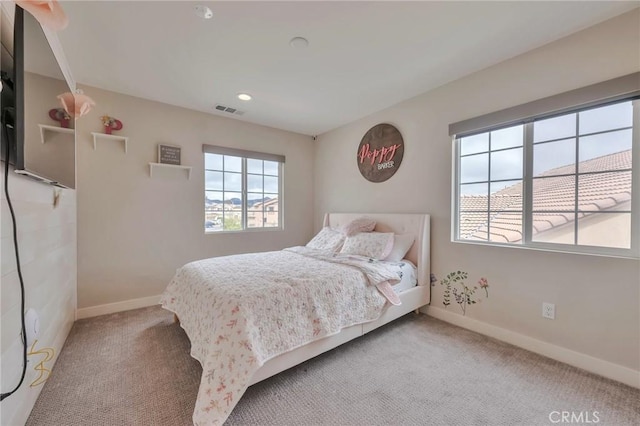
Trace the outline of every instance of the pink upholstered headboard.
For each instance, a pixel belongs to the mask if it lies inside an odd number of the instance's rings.
[[[376,227],[374,231],[381,232],[393,232],[397,234],[401,234],[410,233],[415,235],[415,240],[413,245],[405,257],[414,263],[418,268],[418,285],[430,285],[430,215],[426,214],[396,214],[390,213],[386,214],[372,213],[327,213],[324,219],[324,226],[329,226],[333,228],[338,228],[348,223],[354,219],[365,216],[376,220]]]

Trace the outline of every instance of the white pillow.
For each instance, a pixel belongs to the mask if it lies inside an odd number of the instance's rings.
[[[353,220],[347,224],[342,227],[342,231],[347,237],[352,236],[360,232],[369,232],[374,230],[376,224],[375,220],[366,217],[362,217]]]
[[[320,250],[325,250],[335,252],[339,251],[343,244],[345,237],[342,233],[333,229],[329,227],[325,227],[305,246],[307,247]]]
[[[414,235],[410,234],[394,234],[394,240],[393,247],[390,253],[383,260],[388,261],[398,262],[404,259],[404,257],[413,245],[415,239]]]
[[[347,237],[341,250],[341,254],[353,254],[378,259],[383,259],[390,253],[393,247],[393,233],[366,232],[364,233],[359,233],[353,236]]]

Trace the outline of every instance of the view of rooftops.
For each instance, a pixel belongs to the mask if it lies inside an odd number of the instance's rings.
[[[279,177],[279,162],[227,155],[205,153],[205,232],[222,231],[238,231],[250,228],[276,228],[280,226]]]
[[[458,239],[504,243],[521,244],[526,240],[526,225],[527,217],[531,227],[530,241],[535,242],[621,248],[631,248],[631,209],[633,101],[626,102],[596,108],[466,137],[459,139],[459,162]],[[529,162],[531,179],[524,179],[526,166],[524,151],[528,145],[533,155]],[[525,141],[525,126],[529,126],[530,136]]]

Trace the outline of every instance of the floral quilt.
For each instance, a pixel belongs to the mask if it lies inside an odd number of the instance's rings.
[[[377,319],[388,302],[381,289],[399,281],[399,265],[360,257],[331,254],[303,247],[296,247],[277,252],[257,253],[213,258],[190,263],[179,269],[163,294],[160,302],[164,308],[177,314],[191,342],[191,355],[201,363],[203,371],[192,422],[198,426],[223,424],[251,381],[253,374],[269,359],[314,341],[337,333],[343,328]]]

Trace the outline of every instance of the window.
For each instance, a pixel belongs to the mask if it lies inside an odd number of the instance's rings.
[[[453,239],[457,241],[508,245],[553,250],[631,257],[639,257],[639,180],[640,101],[627,99],[598,104],[557,114],[518,120],[507,125],[485,128],[480,132],[470,132],[454,138],[455,164]]]
[[[205,168],[205,232],[256,230],[261,229],[282,229],[282,171],[285,157],[270,154],[266,154],[215,146],[203,145]]]

